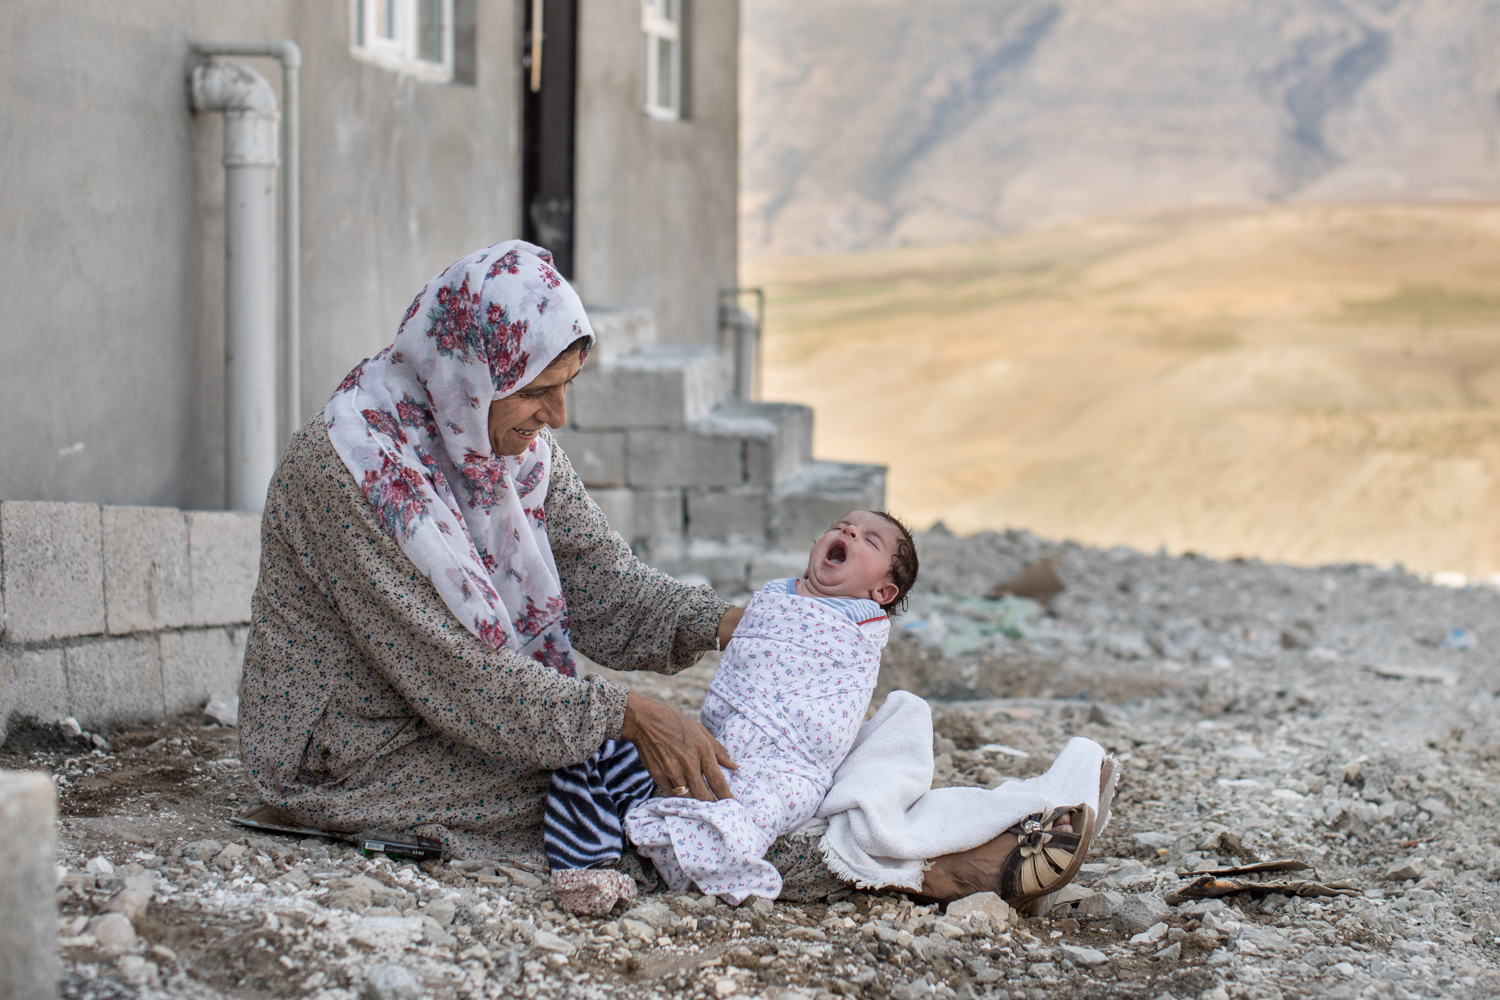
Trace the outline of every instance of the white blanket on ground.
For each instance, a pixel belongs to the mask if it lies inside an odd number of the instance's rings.
[[[863,888],[888,886],[920,890],[927,860],[983,845],[1026,816],[1048,808],[1086,804],[1097,810],[1100,772],[1106,751],[1098,744],[1083,738],[1073,738],[1046,773],[1021,781],[1008,782],[995,789],[949,787],[931,790],[933,764],[931,712],[927,702],[905,691],[892,692],[875,716],[861,727],[816,815],[829,821],[820,846],[831,871]]]

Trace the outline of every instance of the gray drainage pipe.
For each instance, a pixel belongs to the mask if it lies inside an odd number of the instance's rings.
[[[279,117],[273,92],[262,75],[237,64],[212,61],[195,69],[191,80],[194,110],[224,114],[225,218],[225,353],[226,507],[245,511],[261,509],[277,458],[276,395],[276,248],[275,174],[278,163],[276,129]]]
[[[194,111],[224,113],[226,280],[225,296],[226,400],[226,506],[230,509],[260,510],[276,464],[280,442],[300,426],[300,348],[299,89],[300,50],[294,42],[286,40],[269,43],[215,43],[194,45],[198,54],[272,57],[281,60],[284,106],[283,131],[286,168],[283,172],[282,277],[284,379],[280,434],[277,426],[276,359],[275,174],[278,161],[276,143],[277,108],[273,92],[263,76],[243,66],[214,60],[193,69],[191,93]]]

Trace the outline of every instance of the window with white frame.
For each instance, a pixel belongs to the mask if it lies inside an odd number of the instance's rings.
[[[652,117],[664,121],[676,121],[686,117],[684,47],[686,39],[685,26],[688,0],[641,0],[644,53],[644,111]]]
[[[392,70],[433,82],[448,82],[452,80],[454,63],[453,0],[352,0],[353,42],[351,49],[356,57]]]

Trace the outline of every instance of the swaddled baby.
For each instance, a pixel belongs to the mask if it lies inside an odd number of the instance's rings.
[[[844,516],[815,542],[802,578],[772,581],[754,595],[715,674],[701,712],[701,722],[739,765],[725,775],[734,798],[710,803],[687,797],[648,798],[650,783],[607,780],[601,784],[618,786],[633,801],[622,809],[624,831],[640,853],[650,858],[674,891],[691,885],[736,905],[752,895],[775,900],[781,889],[781,877],[763,855],[775,839],[811,821],[862,722],[877,680],[881,652],[889,634],[888,612],[901,608],[918,572],[918,560],[910,532],[885,512],[859,510]],[[579,809],[559,810],[550,801],[547,820],[548,851],[556,870],[559,844],[573,848],[591,832],[577,830]],[[554,777],[554,801],[559,799],[559,779]],[[628,771],[622,760],[616,766],[622,776]]]

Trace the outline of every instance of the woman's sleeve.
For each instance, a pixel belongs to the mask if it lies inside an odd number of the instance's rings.
[[[714,648],[719,621],[729,606],[707,586],[687,586],[639,561],[619,534],[612,530],[554,438],[552,470],[544,506],[551,545],[570,613],[573,646],[595,661],[614,670],[649,670],[671,675],[694,664],[704,652]]]
[[[281,526],[310,574],[332,604],[360,654],[426,722],[450,738],[483,751],[550,769],[585,761],[605,739],[619,737],[628,689],[605,681],[568,678],[512,650],[496,651],[460,623],[432,586],[380,527],[374,511],[330,445],[319,457],[324,468],[305,471],[305,479],[318,481],[298,498],[301,511],[282,511]],[[329,455],[338,467],[327,467]]]

